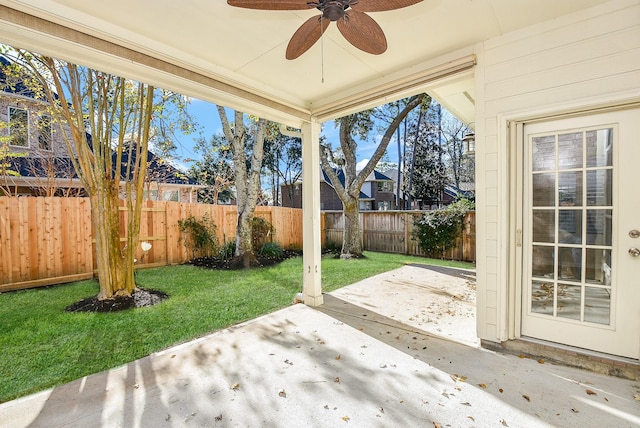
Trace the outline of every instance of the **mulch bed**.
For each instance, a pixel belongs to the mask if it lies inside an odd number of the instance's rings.
[[[113,298],[99,300],[97,296],[87,298],[72,304],[66,307],[64,311],[71,312],[113,312],[130,309],[151,306],[161,302],[169,297],[166,293],[160,291],[149,289],[144,289],[138,287],[131,296],[117,296]],[[205,258],[199,258],[191,260],[188,264],[209,269],[228,270],[236,270],[243,269],[242,260],[233,258],[227,259],[216,257],[209,257]],[[299,252],[285,250],[280,256],[268,257],[260,254],[251,265],[255,267],[271,266],[279,263],[289,258],[300,256]]]
[[[202,257],[191,260],[186,264],[210,269],[225,270],[238,270],[243,269],[243,262],[241,258]],[[289,250],[284,250],[281,256],[273,256],[257,255],[255,260],[252,262],[251,267],[263,267],[275,265],[287,259],[299,256],[302,253]]]
[[[129,296],[117,296],[113,298],[99,300],[97,296],[84,299],[66,307],[64,311],[73,312],[112,312],[135,308],[145,307],[154,305],[169,297],[166,293],[160,291],[140,288],[138,288]]]

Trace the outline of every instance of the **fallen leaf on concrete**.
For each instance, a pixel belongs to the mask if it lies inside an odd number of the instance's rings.
[[[450,377],[456,382],[465,382],[467,378],[466,376],[461,376],[457,374],[450,375]]]
[[[506,421],[507,420],[501,419],[500,422],[502,425],[508,427],[508,425]]]
[[[341,360],[341,355],[340,354],[336,356],[335,359],[337,360]]]
[[[343,421],[347,422],[351,419],[347,416],[343,416],[342,419]]]
[[[330,406],[326,405],[323,407],[328,410],[330,408],[328,407]]]
[[[594,391],[590,389],[588,389],[585,391],[587,395],[596,395],[598,394]]]
[[[537,361],[539,364],[543,364],[546,362],[542,359],[538,359]]]
[[[501,388],[500,388],[497,390],[501,393],[502,393],[505,391]]]
[[[634,398],[636,401],[640,401],[640,394],[636,393],[635,395],[634,393]]]
[[[382,413],[384,413],[384,408],[383,407],[379,407],[379,411]]]
[[[337,376],[334,380],[335,383],[340,383],[340,378],[338,377]]]
[[[483,389],[486,389],[487,387],[487,385],[483,383],[477,385]]]
[[[286,398],[287,394],[286,396],[286,393],[284,389],[282,390],[280,390],[279,395],[281,397]]]
[[[442,428],[442,425],[441,424],[437,422],[433,422],[434,428]]]
[[[240,384],[238,383],[233,383],[235,384],[231,385],[231,389],[234,390],[238,390],[240,386]]]
[[[467,418],[475,422],[475,419],[471,416],[467,416]]]
[[[524,393],[522,396],[525,400],[529,402],[531,401],[529,396],[528,395],[524,395]]]
[[[574,413],[578,413],[580,412],[576,409],[572,408],[571,411]]]
[[[472,405],[468,402],[461,403],[461,404],[466,406],[470,406]]]

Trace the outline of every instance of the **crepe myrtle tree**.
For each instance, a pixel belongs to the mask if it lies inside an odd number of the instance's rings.
[[[425,94],[419,94],[406,99],[394,118],[385,127],[382,138],[375,151],[364,168],[358,172],[356,168],[357,161],[356,154],[357,144],[355,137],[366,138],[373,128],[375,114],[375,110],[369,110],[349,115],[336,120],[339,130],[340,148],[334,153],[324,139],[321,160],[322,169],[326,173],[343,205],[344,227],[341,258],[362,257],[362,247],[360,239],[359,206],[359,196],[362,185],[384,154],[389,143],[400,125],[410,112],[431,98]],[[337,168],[341,168],[344,174],[344,184],[338,179]]]
[[[264,119],[256,118],[251,118],[249,123],[245,125],[244,112],[234,111],[234,121],[230,122],[224,107],[217,106],[218,113],[222,124],[223,131],[232,154],[234,173],[234,182],[236,190],[237,210],[236,243],[233,263],[241,263],[245,269],[250,268],[256,258],[252,241],[252,227],[254,215],[258,200],[261,193],[260,183],[261,173],[264,156],[264,142],[268,135],[269,122]]]
[[[49,113],[55,122],[66,124],[62,136],[76,172],[90,200],[96,246],[97,274],[100,288],[98,299],[108,299],[117,296],[130,296],[135,291],[134,268],[135,255],[139,242],[140,222],[150,134],[150,124],[154,110],[154,88],[148,85],[46,56],[16,49],[16,59],[32,77],[49,104]],[[120,214],[121,197],[123,198],[126,215],[125,240],[121,243]]]

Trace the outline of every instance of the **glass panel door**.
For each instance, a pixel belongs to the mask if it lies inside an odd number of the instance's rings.
[[[548,316],[609,325],[611,306],[611,252],[612,178],[613,130],[610,126],[598,129],[545,134],[531,138],[531,205],[532,231],[530,306],[532,312]]]
[[[640,357],[640,258],[640,228],[640,192],[635,178],[640,158],[640,109],[630,109],[524,125],[522,176],[523,187],[521,219],[522,225],[522,270],[521,335],[632,358]]]

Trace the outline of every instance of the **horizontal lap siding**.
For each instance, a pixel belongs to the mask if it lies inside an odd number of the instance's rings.
[[[508,146],[505,118],[526,118],[586,109],[602,103],[623,103],[640,94],[640,2],[631,0],[614,0],[577,13],[568,15],[491,39],[477,46],[478,66],[476,73],[476,113],[478,137],[476,154],[478,210],[481,214],[478,229],[478,332],[481,339],[506,340],[507,310],[503,303],[507,294],[509,247],[509,199],[512,195],[508,154],[513,148]]]

